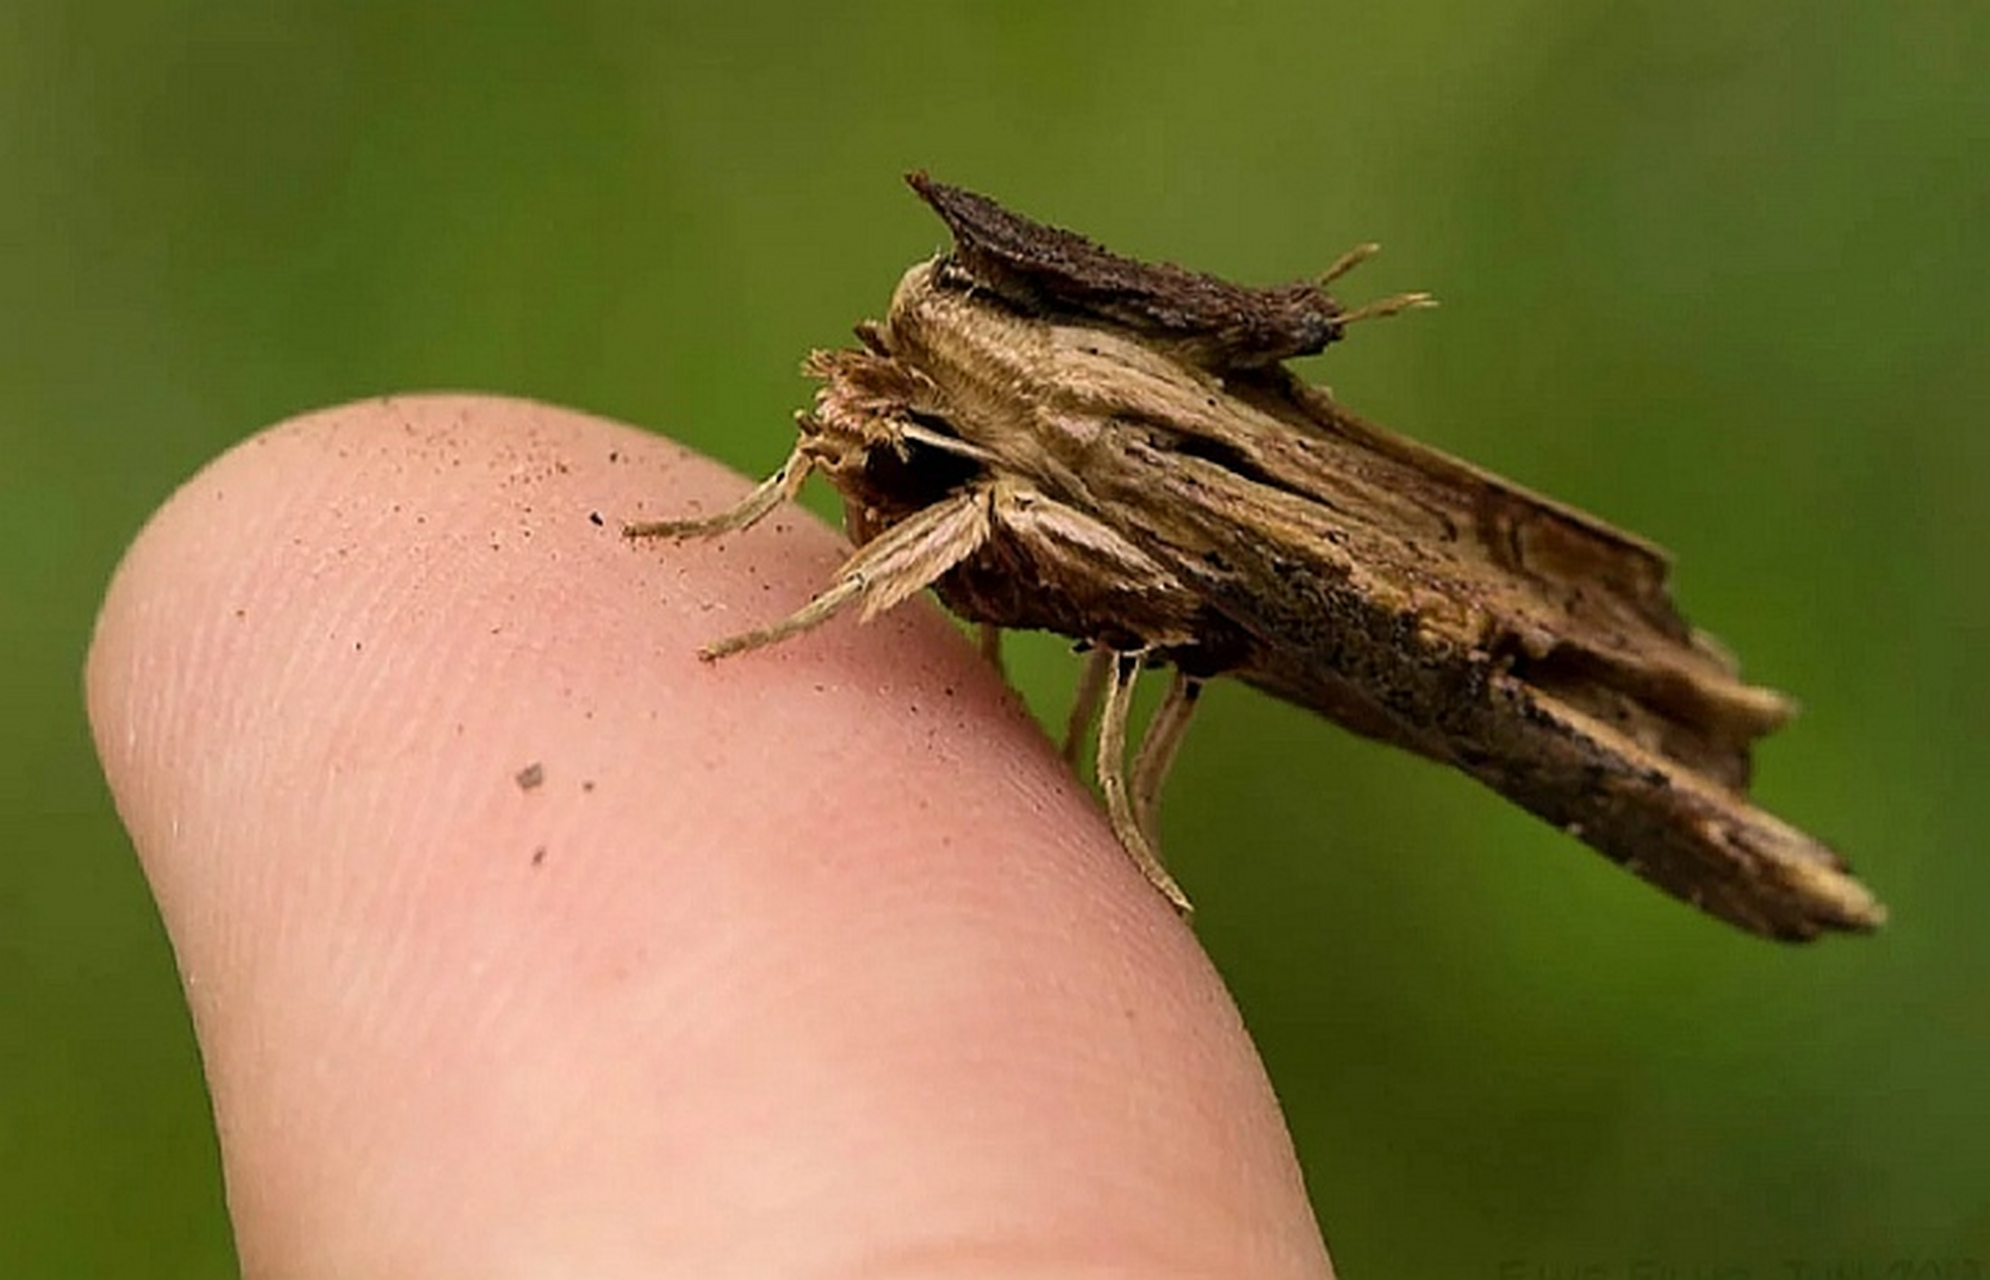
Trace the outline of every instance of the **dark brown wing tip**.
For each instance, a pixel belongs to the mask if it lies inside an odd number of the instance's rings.
[[[912,170],[905,175],[905,182],[946,225],[957,241],[981,238],[991,226],[999,226],[1004,218],[1013,217],[985,196],[935,180],[925,170]]]
[[[935,180],[924,169],[916,169],[905,173],[904,179],[908,186],[931,208],[943,218],[947,219],[947,207],[951,198],[961,196],[961,190]]]

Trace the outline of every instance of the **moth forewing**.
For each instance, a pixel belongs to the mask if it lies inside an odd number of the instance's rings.
[[[860,602],[866,617],[930,585],[955,613],[986,628],[1047,628],[1095,650],[1069,732],[1074,739],[1098,702],[1098,773],[1113,828],[1138,866],[1180,908],[1188,904],[1156,854],[1158,796],[1204,679],[1229,673],[1368,735],[1457,768],[1671,893],[1743,928],[1782,940],[1877,927],[1885,911],[1828,847],[1755,807],[1746,796],[1751,745],[1791,714],[1780,695],[1741,682],[1733,659],[1680,616],[1665,590],[1668,557],[1645,541],[1354,416],[1278,363],[1339,339],[1350,322],[1422,303],[1405,294],[1350,312],[1316,281],[1258,290],[1174,267],[1141,264],[917,174],[911,183],[954,231],[955,251],[908,270],[882,323],[859,325],[860,350],[816,353],[805,368],[823,382],[787,465],[732,512],[702,520],[631,527],[632,534],[701,536],[749,526],[818,470],[841,491],[856,552],[822,593],[786,620],[709,647],[708,657],[789,638]],[[1132,682],[1145,666],[1173,667],[1172,685],[1137,750],[1128,744]]]

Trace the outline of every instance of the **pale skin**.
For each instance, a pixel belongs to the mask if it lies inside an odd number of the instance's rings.
[[[225,455],[175,495],[141,534],[112,584],[89,660],[90,713],[107,774],[171,935],[210,1078],[244,1273],[253,1276],[1323,1276],[1331,1273],[1274,1099],[1236,1011],[1187,928],[1128,860],[1093,801],[966,638],[918,600],[864,625],[844,617],[779,647],[704,664],[697,648],[810,597],[846,552],[836,535],[792,509],[710,543],[629,543],[620,522],[731,506],[747,487],[734,475],[636,429],[516,400],[422,396],[348,406],[281,425]]]

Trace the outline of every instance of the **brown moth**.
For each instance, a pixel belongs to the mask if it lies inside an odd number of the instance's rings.
[[[1183,910],[1188,903],[1154,851],[1159,792],[1205,680],[1229,674],[1361,733],[1455,767],[1672,894],[1756,934],[1791,940],[1879,926],[1885,910],[1828,847],[1750,803],[1750,746],[1794,714],[1783,696],[1740,681],[1734,659],[1684,620],[1666,594],[1667,555],[1643,540],[1359,418],[1281,365],[1341,339],[1349,323],[1426,303],[1415,294],[1347,310],[1324,287],[1374,250],[1363,245],[1315,281],[1255,289],[1168,265],[1146,265],[1006,210],[992,200],[912,174],[909,183],[950,227],[953,251],[913,266],[898,284],[884,322],[858,326],[862,349],[814,352],[804,369],[823,383],[787,463],[734,509],[705,518],[630,525],[631,536],[703,537],[750,527],[820,471],[840,490],[855,551],[825,590],[786,620],[712,644],[712,658],[787,639],[854,605],[866,619],[931,586],[956,614],[985,628],[1042,628],[1076,638],[1093,653],[1072,725],[1073,742],[1098,716],[1097,771],[1114,831],[1148,878]],[[1137,673],[1165,666],[1173,679],[1129,765],[1127,721]]]

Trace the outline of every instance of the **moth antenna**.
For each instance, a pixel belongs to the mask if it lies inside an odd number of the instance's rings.
[[[1328,268],[1315,278],[1315,282],[1323,287],[1344,276],[1380,251],[1381,246],[1373,241],[1357,245],[1342,254]]]
[[[1343,326],[1354,322],[1389,317],[1413,310],[1437,307],[1437,300],[1428,292],[1409,292],[1372,301],[1334,317],[1334,324]]]

